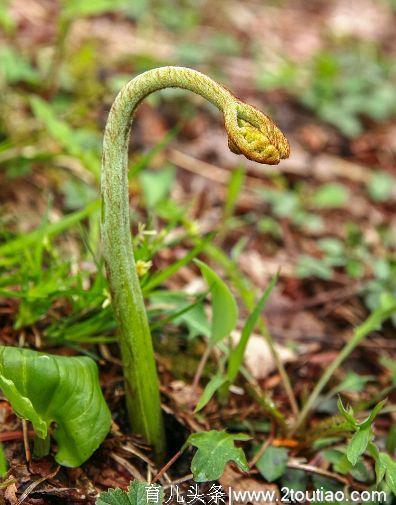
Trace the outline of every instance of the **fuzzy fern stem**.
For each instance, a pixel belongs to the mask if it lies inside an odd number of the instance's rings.
[[[125,85],[116,98],[110,111],[104,134],[102,169],[102,234],[103,250],[114,310],[119,329],[119,341],[123,363],[127,407],[132,430],[141,435],[153,446],[159,459],[165,450],[165,439],[160,402],[159,386],[150,331],[143,298],[136,270],[131,237],[128,191],[128,148],[130,128],[135,110],[144,98],[157,90],[173,87],[189,90],[204,97],[222,111],[230,149],[237,154],[244,154],[247,158],[261,163],[276,164],[289,155],[289,145],[282,133],[269,118],[253,107],[240,101],[222,86],[202,73],[187,68],[170,66],[150,70],[138,76]]]

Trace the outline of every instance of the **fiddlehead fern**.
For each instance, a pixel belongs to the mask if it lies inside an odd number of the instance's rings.
[[[259,163],[272,164],[278,164],[280,160],[288,157],[290,153],[289,145],[287,140],[271,119],[252,106],[242,102],[234,98],[234,101],[228,102],[224,110],[225,125],[228,135],[228,142],[230,150],[236,154],[242,154],[247,158]]]
[[[170,87],[186,89],[203,96],[223,112],[230,150],[260,163],[275,164],[289,155],[289,145],[282,133],[269,118],[253,107],[240,101],[222,86],[205,75],[191,69],[180,67],[162,67],[145,72],[133,79],[121,90],[110,111],[104,135],[102,170],[102,236],[104,255],[115,315],[119,328],[119,340],[123,362],[127,405],[132,429],[153,445],[158,457],[163,452],[165,443],[157,375],[151,338],[143,297],[135,267],[130,228],[128,188],[128,147],[130,127],[136,108],[145,97],[157,90]]]

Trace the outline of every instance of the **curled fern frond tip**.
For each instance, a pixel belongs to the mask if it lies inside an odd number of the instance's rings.
[[[282,132],[273,122],[270,118],[248,104],[239,101],[234,104],[229,105],[224,112],[226,129],[228,134],[228,144],[231,151],[236,154],[242,154],[248,159],[260,163],[274,165],[279,163],[281,159],[285,159],[289,157],[290,153],[290,147],[288,141]]]

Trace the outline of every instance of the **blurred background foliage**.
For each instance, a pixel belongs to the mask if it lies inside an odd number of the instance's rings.
[[[226,223],[209,224],[209,228],[224,227],[226,244],[235,246],[240,258],[253,241],[257,233],[263,257],[277,255],[291,233],[293,246],[285,249],[296,278],[316,278],[340,283],[344,277],[364,281],[363,298],[370,309],[376,308],[381,292],[396,293],[393,222],[389,212],[395,200],[394,144],[385,144],[395,128],[396,98],[395,42],[392,38],[395,7],[392,2],[310,2],[271,1],[264,5],[254,2],[171,0],[65,0],[57,2],[45,0],[3,1],[0,10],[1,39],[0,58],[0,164],[2,171],[1,250],[4,254],[3,294],[20,300],[15,327],[20,328],[47,317],[59,296],[90,311],[102,305],[108,297],[103,277],[91,277],[100,267],[98,212],[98,188],[100,176],[101,139],[107,111],[119,88],[134,75],[154,66],[170,64],[192,66],[205,71],[274,115],[291,138],[293,153],[285,172],[260,171],[265,185],[254,190],[258,204],[244,213],[236,210],[232,200]],[[214,164],[239,165],[244,174],[253,168],[225,155],[224,145],[200,147],[199,139],[213,126],[217,133],[219,117],[198,99],[187,101],[179,90],[168,90],[150,97],[138,122],[132,142],[131,191],[146,208],[133,211],[135,221],[149,219],[149,227],[161,226],[161,232],[155,236],[139,234],[137,258],[147,262],[170,243],[177,244],[199,232],[192,210],[195,203],[186,204],[190,190],[184,182],[182,199],[169,198],[178,175],[174,161],[165,154],[170,143]],[[348,169],[326,180],[309,170],[310,163],[320,167],[323,152],[361,164],[359,181],[349,179]],[[209,119],[198,111],[196,105],[210,110]],[[175,242],[171,234],[180,227],[183,231]],[[241,183],[234,188],[234,200],[242,191]],[[291,173],[303,174],[298,182]],[[358,22],[352,17],[357,11],[360,15]],[[67,230],[66,240],[57,240]]]

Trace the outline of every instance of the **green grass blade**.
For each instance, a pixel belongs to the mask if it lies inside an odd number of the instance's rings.
[[[268,299],[278,279],[278,273],[272,279],[265,291],[246,321],[241,334],[241,337],[237,345],[230,353],[227,371],[227,377],[230,383],[233,383],[243,362],[243,358],[250,337],[256,325]]]

